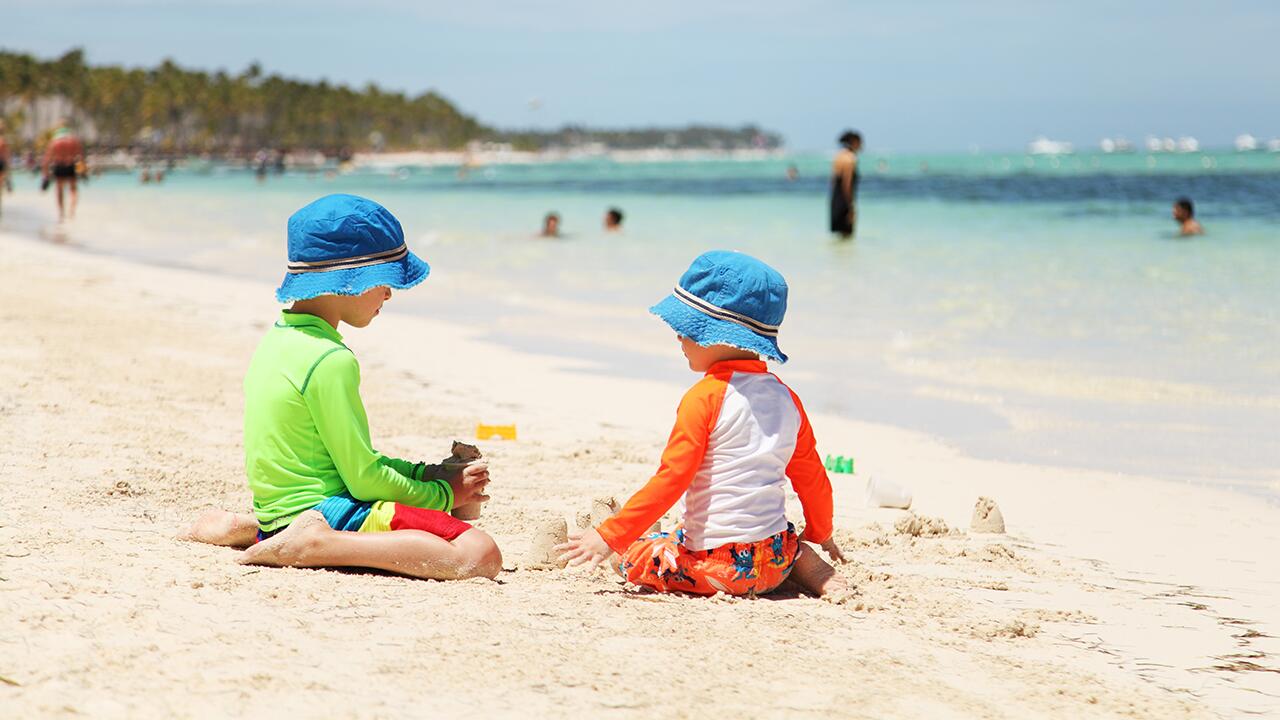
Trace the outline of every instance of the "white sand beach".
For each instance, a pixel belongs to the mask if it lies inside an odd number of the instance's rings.
[[[372,573],[247,567],[235,563],[237,551],[171,539],[204,508],[249,509],[241,458],[241,377],[255,344],[278,310],[269,285],[133,263],[12,235],[0,235],[0,488],[0,717],[386,717],[487,716],[1013,718],[1280,716],[1280,571],[1280,510],[1247,496],[1168,480],[969,459],[923,434],[814,415],[820,453],[856,454],[858,475],[834,475],[837,533],[853,562],[840,568],[859,592],[843,605],[805,597],[699,599],[634,592],[608,572],[539,571],[525,568],[533,531],[550,517],[573,518],[599,495],[625,497],[653,472],[683,387],[609,376],[569,360],[524,354],[477,339],[480,329],[396,313],[395,299],[368,330],[343,330],[363,366],[363,392],[380,451],[411,458],[444,458],[453,439],[471,440],[477,422],[518,424],[519,440],[478,442],[491,461],[493,497],[479,523],[503,548],[506,568],[496,581],[428,582]],[[943,520],[949,533],[912,535],[903,511],[863,508],[863,486],[868,473],[911,487],[919,514]],[[996,499],[1009,526],[1006,535],[969,532],[970,513],[979,495]]]

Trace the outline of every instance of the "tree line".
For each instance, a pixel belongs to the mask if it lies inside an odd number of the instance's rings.
[[[152,69],[87,65],[83,49],[74,49],[51,61],[25,54],[0,50],[0,109],[12,130],[30,120],[41,98],[62,97],[74,108],[70,118],[98,148],[144,149],[175,153],[245,154],[264,147],[313,149],[331,154],[364,150],[455,150],[474,140],[511,143],[516,149],[531,150],[599,143],[611,148],[668,147],[726,149],[779,147],[782,138],[751,126],[733,129],[699,126],[672,129],[602,130],[568,126],[554,131],[529,130],[505,132],[485,125],[433,91],[415,95],[382,89],[372,82],[359,89],[323,81],[309,82],[266,73],[257,62],[236,74],[185,69],[168,59]]]
[[[74,106],[77,125],[91,124],[94,145],[112,147],[153,146],[175,152],[247,152],[263,147],[302,147],[334,151],[344,148],[363,149],[379,142],[389,148],[451,149],[492,132],[433,91],[414,96],[382,90],[372,82],[361,90],[322,81],[312,83],[266,74],[256,62],[237,74],[184,69],[168,59],[153,69],[87,65],[81,49],[75,49],[50,62],[25,54],[0,51],[0,97],[11,125],[23,123],[41,97],[63,96]]]

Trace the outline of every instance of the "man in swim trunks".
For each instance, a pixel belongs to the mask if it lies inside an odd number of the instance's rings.
[[[856,199],[858,183],[858,157],[862,144],[862,139],[859,133],[852,131],[845,131],[839,138],[841,149],[833,160],[832,171],[830,211],[830,230],[846,239],[853,237],[856,226]]]
[[[77,177],[77,163],[84,161],[84,148],[80,140],[67,127],[63,120],[55,130],[45,152],[42,168],[44,181],[41,187],[47,187],[50,176],[56,183],[56,195],[60,222],[64,216],[74,217],[78,200]],[[69,187],[70,196],[70,213],[64,211],[64,188]]]

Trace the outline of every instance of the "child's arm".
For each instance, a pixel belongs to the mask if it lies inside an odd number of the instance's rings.
[[[366,412],[359,394],[360,373],[357,361],[350,352],[338,351],[325,356],[312,372],[303,394],[319,434],[350,494],[360,501],[392,501],[426,509],[451,510],[454,500],[453,491],[448,482],[437,479],[418,481],[420,471],[405,461],[389,458],[375,451],[371,443]]]
[[[676,421],[663,454],[659,470],[642,489],[633,495],[619,512],[596,528],[579,533],[571,532],[567,542],[555,547],[561,554],[560,559],[574,566],[584,564],[593,567],[605,559],[611,551],[622,553],[671,507],[687,489],[703,459],[711,428],[719,414],[724,392],[724,382],[708,377],[687,392],[678,409]]]
[[[801,502],[805,518],[805,528],[803,539],[821,545],[833,559],[843,560],[843,555],[832,539],[833,527],[833,502],[832,489],[828,476],[816,449],[816,441],[809,420],[797,395],[792,391],[791,396],[799,413],[801,422],[797,437],[797,444],[791,460],[785,470]]]
[[[725,382],[709,376],[686,392],[677,412],[677,418],[664,451],[658,471],[643,488],[633,495],[619,512],[598,527],[597,532],[614,551],[622,552],[677,502],[690,485],[705,455],[710,431],[718,417],[724,396]]]

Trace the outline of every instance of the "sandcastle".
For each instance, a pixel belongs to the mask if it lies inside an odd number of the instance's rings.
[[[595,527],[609,518],[619,510],[620,506],[613,496],[595,497],[592,502],[591,510],[579,512],[576,517],[576,523],[578,527],[583,529]]]
[[[970,531],[978,533],[1004,533],[1006,528],[1003,516],[996,502],[991,498],[983,496],[978,498],[974,508],[970,526]]]
[[[562,517],[547,522],[534,533],[532,546],[525,565],[529,569],[542,570],[561,569],[566,566],[566,562],[558,559],[559,553],[553,548],[567,541],[568,524]]]

